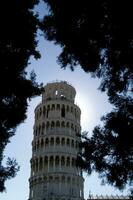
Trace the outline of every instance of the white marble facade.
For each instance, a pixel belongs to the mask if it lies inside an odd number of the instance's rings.
[[[77,134],[80,134],[81,130],[80,121],[80,116],[81,112],[79,107],[74,103],[76,92],[74,88],[71,85],[64,81],[59,82],[48,83],[44,88],[42,95],[42,102],[36,107],[35,112],[34,136],[32,144],[31,174],[29,181],[30,185],[30,191],[29,200],[84,200],[83,188],[84,180],[82,176],[81,170],[76,167],[76,162],[77,154],[79,151],[79,142],[80,140]]]

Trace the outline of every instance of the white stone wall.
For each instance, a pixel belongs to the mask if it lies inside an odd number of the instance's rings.
[[[78,136],[81,132],[80,121],[80,116],[81,112],[79,107],[74,104],[74,100],[76,93],[75,89],[70,85],[65,82],[58,82],[54,83],[49,83],[44,87],[44,91],[42,95],[42,102],[36,107],[35,112],[34,137],[32,144],[32,153],[33,151],[31,162],[31,176],[29,181],[30,183],[30,195],[29,200],[82,200],[84,199],[83,194],[83,183],[84,181],[80,170],[76,166],[76,162],[77,154],[79,151],[79,144],[80,140]]]
[[[65,81],[61,81],[63,82],[48,83],[44,88],[44,91],[42,95],[42,101],[44,101],[56,98],[57,99],[66,99],[72,102],[74,102],[74,100],[76,93],[75,89],[69,84]]]

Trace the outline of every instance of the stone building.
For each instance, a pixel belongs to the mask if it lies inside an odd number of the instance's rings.
[[[29,200],[84,200],[83,187],[84,181],[81,170],[76,167],[76,158],[79,151],[79,144],[80,138],[76,135],[80,134],[81,129],[80,122],[80,118],[81,112],[79,107],[74,103],[75,99],[76,91],[71,85],[64,81],[60,82],[48,83],[44,88],[42,95],[42,102],[36,107],[35,112],[34,135],[32,146],[31,173],[29,181],[30,185],[30,191]]]
[[[89,195],[89,198],[86,200],[128,200],[131,198],[129,196],[119,195],[94,195],[96,196],[92,195]]]

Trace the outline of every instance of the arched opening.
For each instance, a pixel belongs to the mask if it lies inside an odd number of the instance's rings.
[[[71,146],[73,149],[74,145],[74,140],[72,140],[71,142]]]
[[[58,136],[56,139],[56,145],[60,145],[60,138]]]
[[[36,141],[33,145],[33,151],[36,151]]]
[[[57,108],[56,106],[57,110],[60,110],[60,104],[57,104]]]
[[[70,146],[70,140],[71,139],[67,138],[67,146]]]
[[[38,159],[36,159],[36,172],[38,172]]]
[[[42,157],[40,157],[39,162],[39,170],[41,171],[43,167],[43,161]]]
[[[52,104],[52,108],[50,109],[55,110],[55,104]]]
[[[64,166],[65,164],[65,157],[63,155],[61,158],[61,166]]]
[[[48,158],[49,157],[45,156],[44,161],[44,166],[47,167],[48,163]]]
[[[43,117],[45,117],[46,111],[45,105],[43,108]]]
[[[54,138],[52,137],[50,141],[50,145],[53,146],[54,144]]]
[[[41,148],[43,148],[44,144],[44,140],[42,138],[41,140]]]
[[[45,123],[42,123],[42,136],[44,133],[45,127]]]
[[[59,128],[60,126],[60,122],[58,120],[56,123],[56,127]]]
[[[39,136],[41,132],[41,125],[39,125]]]
[[[55,164],[56,166],[59,165],[59,156],[56,156],[55,160]]]
[[[67,161],[66,165],[69,166],[70,166],[70,157],[67,157]]]
[[[62,183],[65,183],[65,176],[62,176],[61,179]]]
[[[76,108],[74,111],[75,117],[76,119]]]
[[[79,145],[77,141],[76,142],[76,147],[77,149]]]
[[[61,127],[64,128],[65,126],[65,122],[63,120],[61,123]]]
[[[52,156],[50,156],[50,167],[53,167],[54,159],[54,157]]]
[[[67,122],[66,127],[69,128],[70,128],[70,124],[71,123]]]
[[[51,123],[51,128],[52,130],[55,126],[55,122],[53,120]]]
[[[50,106],[48,104],[47,109],[47,117],[48,119],[50,108]]]
[[[68,113],[70,109],[68,105],[67,106],[66,112],[67,111]]]
[[[71,178],[69,177],[67,177],[67,183],[70,184],[71,180]]]
[[[38,127],[37,125],[34,129],[35,135],[36,137],[38,133]]]
[[[47,137],[45,141],[45,146],[47,147],[49,144],[49,139]]]
[[[63,117],[64,119],[65,115],[65,107],[66,106],[62,105],[61,113],[61,117]]]
[[[71,113],[73,113],[73,107],[71,107]]]
[[[54,181],[53,180],[53,176],[50,176],[49,179],[50,182]]]
[[[74,158],[72,158],[72,165],[74,168],[75,163]]]
[[[71,124],[71,129],[74,130],[74,126],[75,125]]]
[[[50,125],[49,121],[47,121],[46,126],[47,129],[49,129]]]
[[[39,139],[37,142],[37,151],[39,148]]]
[[[64,146],[65,144],[65,138],[62,138],[61,141],[61,145]]]

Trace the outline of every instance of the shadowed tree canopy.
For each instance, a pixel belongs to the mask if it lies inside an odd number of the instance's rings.
[[[93,77],[101,78],[101,84],[99,89],[107,93],[109,100],[114,106],[112,112],[103,117],[102,120],[104,125],[95,127],[91,138],[85,137],[81,145],[84,150],[80,158],[82,158],[82,167],[88,170],[89,174],[93,169],[99,172],[102,178],[106,179],[107,182],[121,189],[127,184],[131,184],[133,180],[133,141],[130,136],[133,132],[133,101],[131,92],[133,91],[132,87],[133,69],[133,22],[132,1],[108,0],[71,1],[63,0],[44,0],[49,9],[49,14],[44,17],[41,28],[44,32],[45,38],[58,44],[62,47],[62,51],[58,58],[59,64],[65,69],[68,65],[73,71],[76,65],[80,65],[85,72],[91,73]]]
[[[4,157],[3,152],[6,146],[10,141],[10,137],[14,135],[15,129],[26,117],[26,113],[28,104],[28,100],[30,100],[30,98],[40,94],[40,88],[42,87],[35,82],[35,74],[32,72],[29,79],[27,75],[26,70],[30,56],[32,56],[36,59],[40,58],[40,53],[36,50],[37,42],[36,37],[38,26],[38,17],[34,14],[32,10],[39,0],[7,0],[5,1],[1,1],[0,5],[1,9],[0,14],[0,24],[1,28],[0,35],[0,192],[4,191],[5,187],[4,183],[8,179],[14,177],[19,168],[15,160],[8,158],[6,163],[4,166],[3,159]]]

